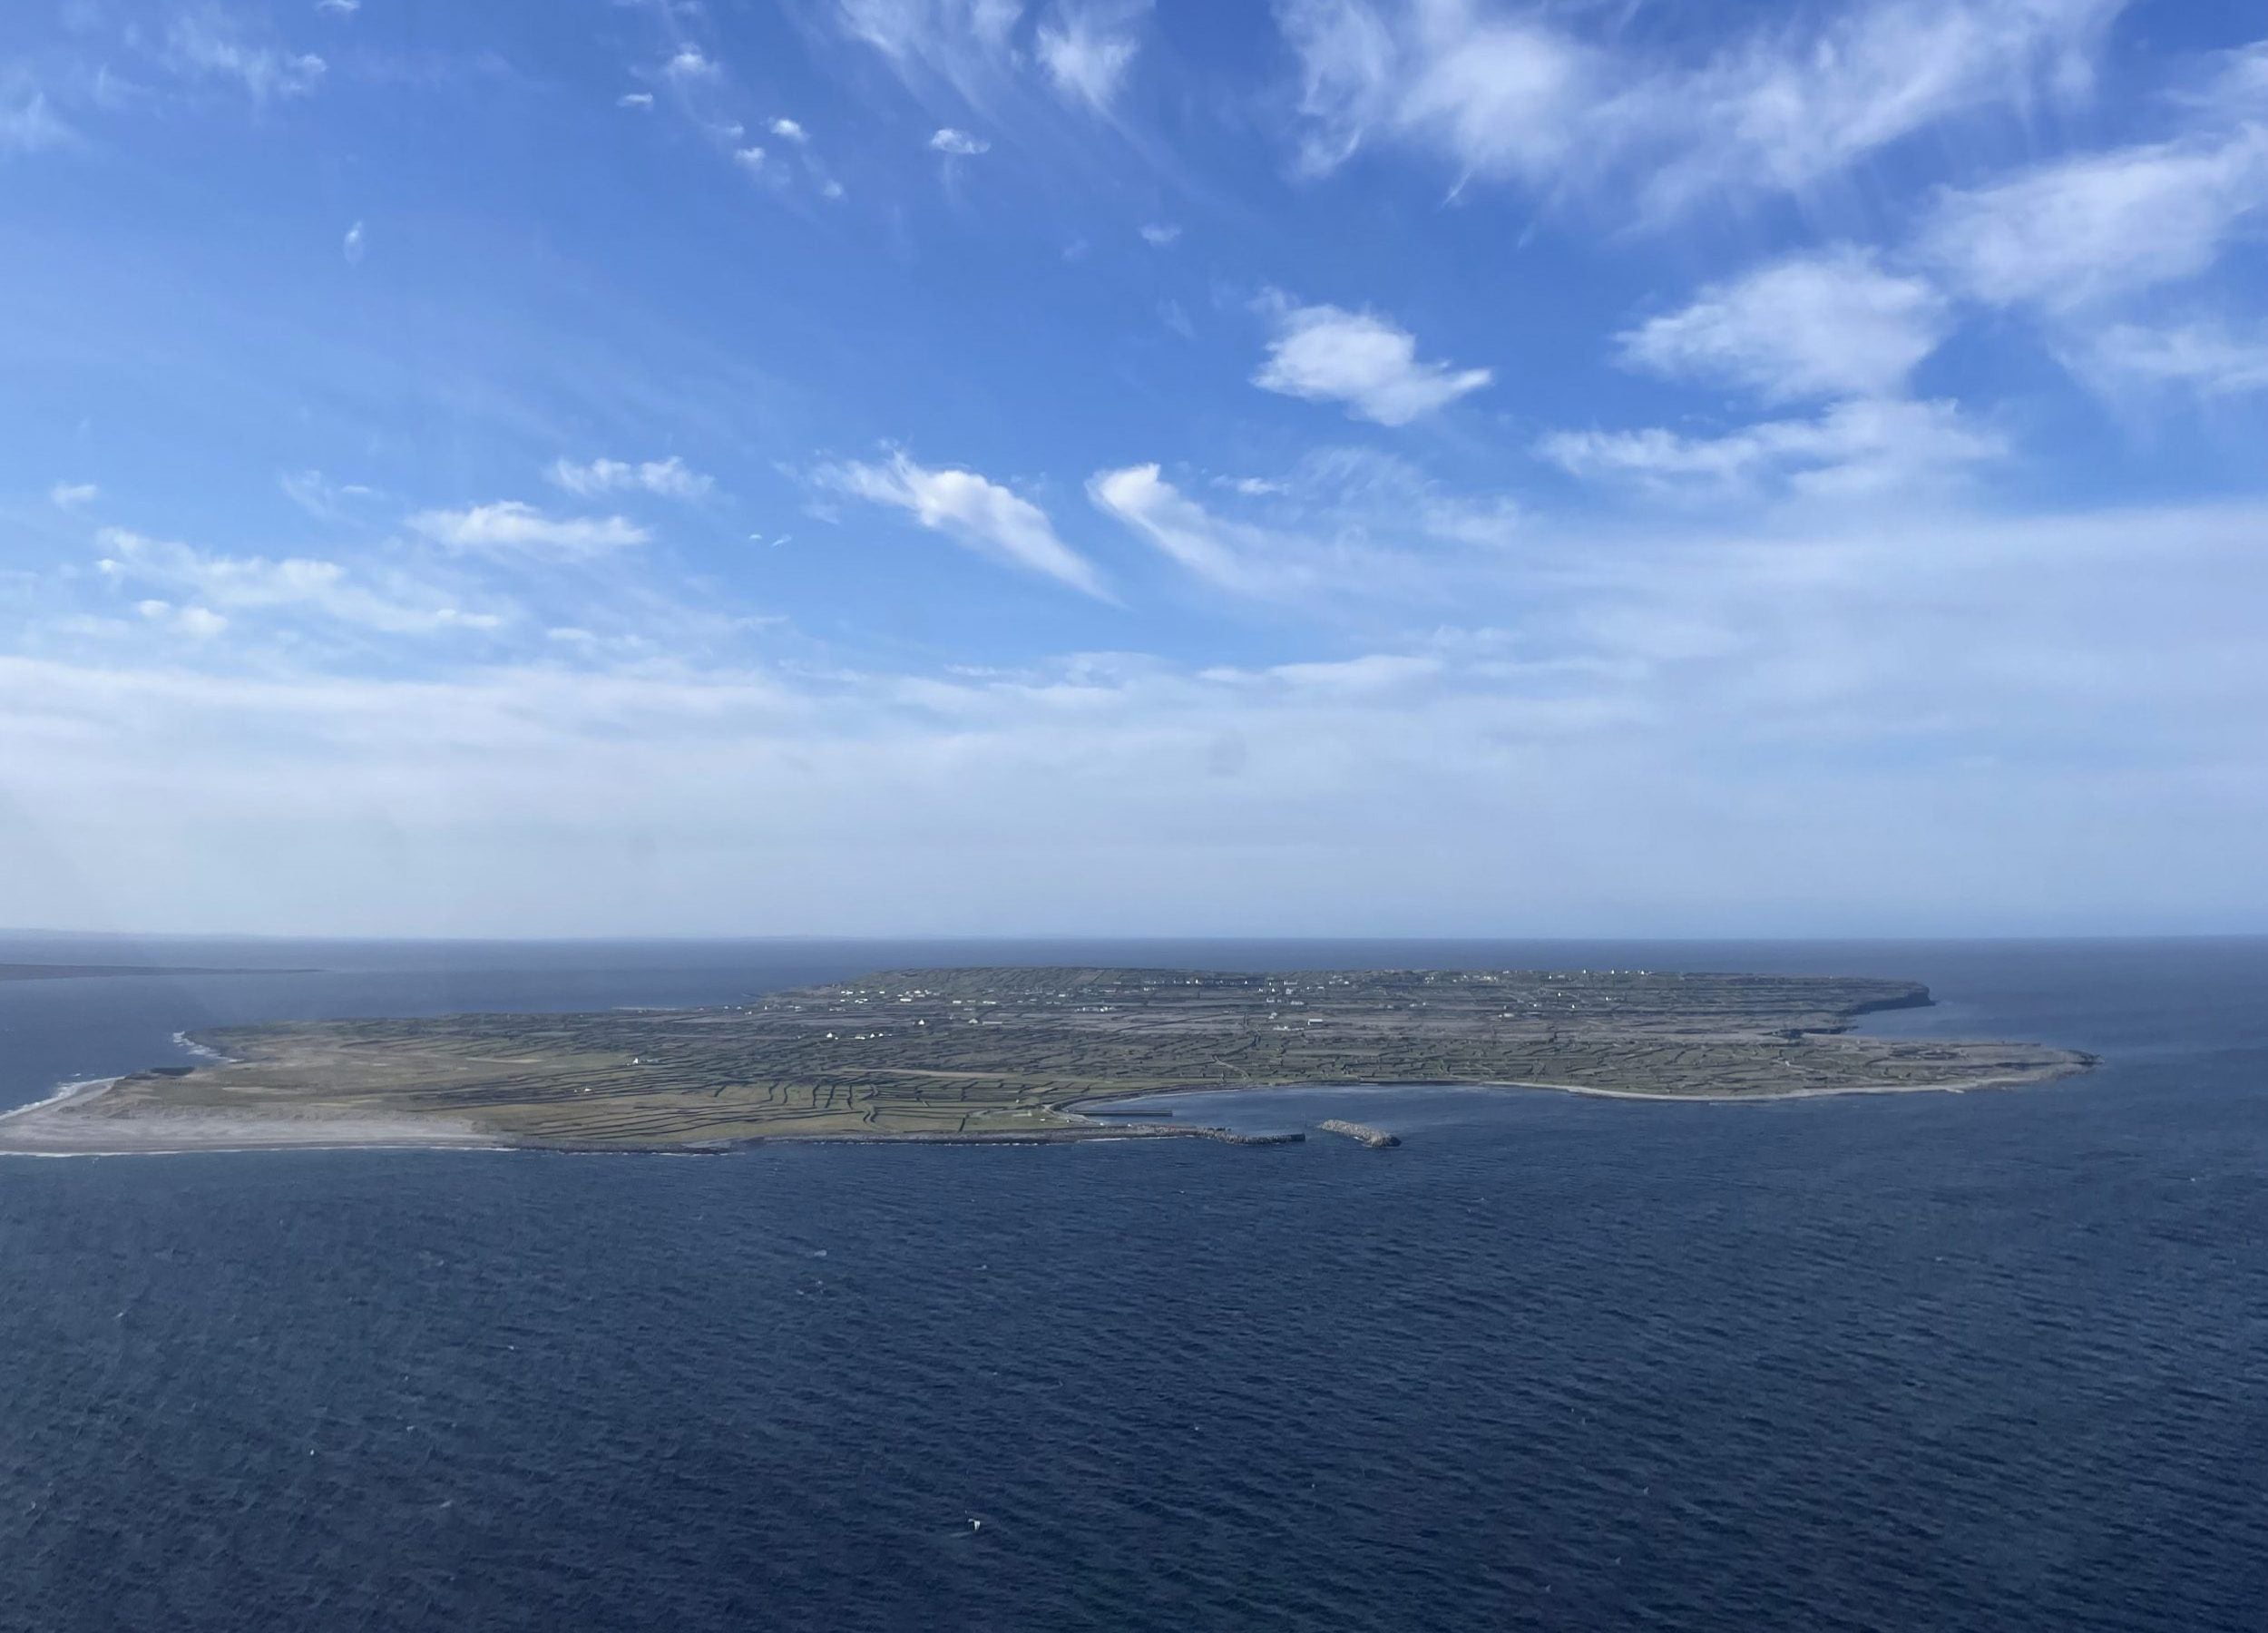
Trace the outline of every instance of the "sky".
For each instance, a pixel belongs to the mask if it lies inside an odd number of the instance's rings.
[[[2019,935],[2268,931],[2268,15],[2213,0],[20,0],[0,24],[0,925],[304,934]]]

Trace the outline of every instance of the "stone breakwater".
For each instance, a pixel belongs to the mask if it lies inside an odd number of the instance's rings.
[[[1321,1130],[1351,1139],[1371,1149],[1386,1149],[1399,1146],[1401,1142],[1397,1136],[1371,1126],[1336,1119],[1325,1120],[1318,1125]]]

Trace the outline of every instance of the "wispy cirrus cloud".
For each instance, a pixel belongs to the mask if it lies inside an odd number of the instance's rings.
[[[876,51],[908,88],[926,100],[941,86],[964,104],[988,110],[1012,82],[1018,67],[1013,36],[1024,13],[1023,0],[836,0],[834,10],[842,34]]]
[[[690,663],[672,656],[481,661],[413,675],[228,662],[227,640],[120,641],[117,660],[0,651],[0,755],[18,799],[48,816],[9,900],[28,916],[64,919],[95,875],[154,928],[419,933],[439,900],[464,928],[507,934],[828,928],[838,933],[1231,933],[1260,923],[1284,933],[1486,934],[1510,915],[1555,933],[1825,934],[1862,911],[1887,929],[2069,932],[2120,904],[2161,930],[2241,923],[2264,906],[2268,683],[2252,614],[2268,586],[2258,505],[2019,520],[1839,517],[1833,532],[1628,540],[1611,552],[1583,538],[1513,558],[1500,619],[1272,658],[1079,653],[979,669]],[[1888,893],[1853,880],[1853,854],[1896,883]],[[2111,759],[2085,751],[2077,723],[2121,745]],[[1474,869],[1474,856],[1543,858],[1549,865]]]
[[[1285,553],[1265,531],[1217,519],[1165,479],[1158,464],[1149,463],[1097,474],[1088,484],[1089,496],[1099,508],[1131,529],[1181,568],[1215,587],[1240,595],[1275,596],[1299,592],[1313,583],[1313,572],[1300,562],[1284,560]]]
[[[839,0],[839,19],[846,33],[894,57],[920,59],[934,57],[957,48],[972,48],[990,53],[1003,53],[1024,8],[1023,0]]]
[[[816,483],[836,492],[908,512],[924,526],[1002,563],[1047,577],[1097,599],[1111,599],[1096,567],[1061,539],[1046,512],[1008,488],[968,469],[924,467],[899,452],[882,463],[848,463],[823,465],[812,474]]]
[[[1109,112],[1136,59],[1141,43],[1135,26],[1149,10],[1148,0],[1058,0],[1048,18],[1040,24],[1033,37],[1033,49],[1056,93],[1065,100],[1098,112]]]
[[[1706,288],[1681,310],[1650,319],[1618,337],[1618,356],[1626,365],[1657,374],[1745,386],[1771,402],[1811,397],[1888,395],[1901,390],[1910,372],[1940,344],[1952,326],[1948,301],[1923,279],[1883,271],[1872,252],[1847,247],[1790,257]]]
[[[408,517],[411,530],[435,542],[458,550],[524,552],[575,557],[596,555],[650,542],[648,529],[621,516],[553,518],[520,501],[503,501],[455,509],[429,509]]]
[[[324,58],[312,53],[295,52],[276,43],[249,39],[238,25],[216,10],[192,11],[172,18],[165,37],[165,55],[171,67],[185,75],[233,82],[256,103],[305,96],[318,88],[328,69]]]
[[[1719,48],[1698,69],[1672,65],[1643,69],[1617,106],[1599,115],[1608,141],[1621,142],[1641,176],[1640,214],[1659,221],[1682,215],[1707,200],[1771,191],[1801,193],[1923,132],[1989,112],[2016,123],[2028,121],[2040,103],[2076,101],[2088,92],[2108,28],[2128,0],[1866,0],[1823,9],[1793,24],[1760,24],[1750,36]]]
[[[1976,299],[1998,305],[2033,304],[2060,315],[2198,274],[2214,263],[2242,221],[2268,206],[2268,127],[2247,123],[2223,136],[2183,139],[2055,161],[2006,181],[1941,195],[1923,232],[1919,251],[1959,289]]]
[[[2224,399],[2254,390],[2257,343],[2245,337],[2263,318],[2257,302],[2245,300],[2244,280],[2216,292],[2211,287],[2268,222],[2268,41],[2210,59],[2200,85],[2168,97],[2169,132],[2162,139],[2055,158],[1984,185],[1939,190],[1908,254],[1971,302],[2023,311],[2037,323],[2048,350],[2097,391],[2112,396],[2174,388]]]
[[[1503,495],[1457,494],[1444,489],[1406,461],[1368,448],[1341,447],[1315,450],[1279,477],[1216,480],[1243,503],[1225,514],[1182,490],[1155,462],[1099,472],[1087,484],[1090,501],[1184,572],[1211,588],[1252,600],[1300,603],[1335,617],[1348,610],[1451,605],[1492,572],[1491,552],[1511,540],[1522,524],[1516,507]]]
[[[319,470],[312,469],[281,474],[277,481],[285,496],[309,515],[325,522],[337,522],[352,515],[357,503],[376,497],[375,490],[364,484],[334,483]]]
[[[2073,372],[2112,395],[2177,387],[2208,398],[2235,396],[2268,391],[2268,323],[2241,329],[2220,320],[2198,320],[2162,326],[2124,323],[2077,332],[2058,346],[2058,354]]]
[[[553,462],[544,474],[555,485],[582,498],[617,492],[638,491],[665,497],[689,501],[707,496],[714,488],[714,479],[688,466],[680,455],[670,455],[661,459],[639,462],[620,461],[602,456],[581,463],[562,456]]]
[[[1660,494],[1722,498],[1784,491],[1813,497],[1842,497],[1872,493],[1926,491],[1957,482],[1977,465],[2005,456],[2009,448],[2002,435],[1972,424],[1953,402],[1858,399],[1833,404],[1816,417],[1757,423],[1715,435],[1692,435],[1657,427],[1629,431],[1564,431],[1545,435],[1534,447],[1538,456],[1576,476],[1593,481],[1628,484]]]
[[[1414,149],[1446,162],[1457,178],[1521,183],[1557,195],[1592,193],[1610,183],[1646,218],[1663,221],[1709,198],[1806,189],[1931,126],[1998,107],[2019,113],[2042,94],[2078,94],[2120,0],[1884,0],[1841,5],[1720,44],[1698,61],[1651,56],[1626,44],[1604,12],[1501,9],[1469,0],[1280,0],[1276,16],[1300,68],[1298,157],[1309,173],[1326,173],[1371,145]]]
[[[1438,4],[1377,6],[1365,0],[1286,0],[1277,7],[1278,23],[1301,67],[1300,165],[1312,175],[1328,172],[1373,142],[1410,143],[1448,155],[1463,172],[1495,177],[1536,176],[1567,155],[1583,112],[1599,94],[1603,64],[1598,53],[1539,17],[1488,15],[1463,0]]]
[[[386,634],[416,635],[498,630],[505,621],[500,613],[467,610],[432,588],[395,574],[390,582],[372,584],[337,561],[300,557],[274,558],[223,554],[112,527],[98,533],[97,543],[105,552],[98,564],[104,578],[122,584],[165,590],[171,601],[145,597],[138,605],[145,617],[161,617],[202,637],[217,633],[229,615],[292,611]]]
[[[1110,114],[1141,50],[1143,23],[1152,0],[1061,0],[1028,7],[1024,0],[835,0],[836,19],[843,34],[875,50],[919,100],[939,108],[955,103],[992,120],[1042,85],[1062,102],[1100,114]]]

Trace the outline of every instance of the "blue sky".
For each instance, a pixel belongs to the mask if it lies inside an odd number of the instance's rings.
[[[29,4],[0,21],[0,923],[77,928],[384,934],[1993,934],[2263,930],[2268,906],[2268,27],[2255,5],[2110,0],[1881,0],[1873,5],[905,0]]]

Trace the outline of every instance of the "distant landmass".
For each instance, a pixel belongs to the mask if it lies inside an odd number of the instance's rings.
[[[290,970],[197,966],[48,963],[0,963],[0,982],[122,976],[309,973],[307,970]]]
[[[893,971],[715,1009],[296,1022],[214,1030],[190,1040],[220,1058],[211,1065],[157,1069],[73,1089],[0,1120],[0,1151],[90,1152],[321,1145],[469,1145],[589,1149],[707,1149],[771,1139],[983,1141],[1222,1135],[1222,1130],[1112,1119],[1110,1101],[1167,1090],[1349,1082],[1524,1086],[1628,1097],[1720,1100],[2009,1086],[2086,1070],[2092,1057],[2043,1045],[1857,1038],[1844,1030],[1861,1013],[1930,1003],[1921,984],[1871,979],[1611,971],[1515,972],[1345,971],[1243,973],[1117,968],[994,967]]]

